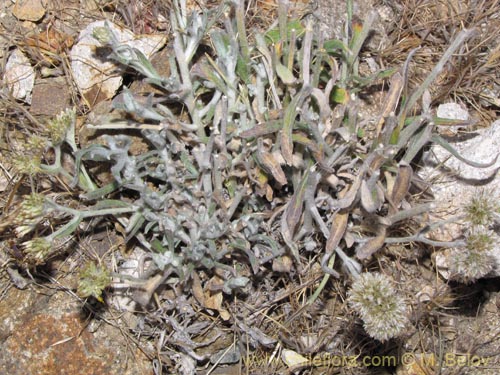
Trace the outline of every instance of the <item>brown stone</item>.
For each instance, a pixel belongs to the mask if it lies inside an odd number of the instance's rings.
[[[16,18],[20,20],[26,20],[35,22],[40,20],[44,16],[46,11],[45,6],[45,1],[41,0],[17,0],[15,5],[13,9],[13,13]]]
[[[93,333],[88,330],[89,320],[82,312],[81,303],[66,293],[62,292],[52,294],[40,293],[31,288],[19,290],[12,286],[0,301],[0,374],[53,375],[129,375],[136,374],[153,375],[151,363],[139,349],[118,329],[104,323],[99,325]],[[4,287],[2,279],[0,287]]]
[[[38,81],[35,85],[33,89],[31,109],[30,112],[34,115],[44,115],[53,116],[57,115],[62,111],[67,108],[70,103],[70,92],[69,87],[64,78],[60,77],[55,78],[49,78]]]

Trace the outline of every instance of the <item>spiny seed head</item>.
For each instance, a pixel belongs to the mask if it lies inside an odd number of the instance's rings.
[[[27,219],[37,217],[42,215],[44,211],[44,206],[45,198],[43,194],[34,193],[27,196],[24,196],[24,200],[21,202],[20,207],[19,214],[16,219],[16,221],[18,220],[21,222]]]
[[[478,252],[491,251],[494,245],[496,236],[494,232],[487,229],[483,227],[473,227],[470,231],[467,237],[466,242],[466,248],[473,252]]]
[[[28,139],[26,145],[26,149],[34,153],[38,152],[42,152],[48,146],[48,142],[47,138],[39,135],[31,135]]]
[[[482,251],[466,248],[464,249],[453,249],[450,254],[449,259],[449,270],[451,273],[451,278],[458,281],[466,283],[471,283],[485,276],[495,269],[496,263],[495,259],[490,251]]]
[[[92,262],[89,262],[80,274],[80,278],[78,284],[77,292],[80,297],[85,298],[92,296],[101,302],[103,302],[102,295],[103,290],[111,283],[111,277],[109,272],[105,267],[99,266]]]
[[[66,135],[68,130],[75,120],[76,113],[74,109],[66,109],[53,119],[48,122],[47,127],[48,134],[51,141],[53,145],[58,145],[62,143],[66,139]]]
[[[396,290],[391,280],[388,276],[378,273],[363,273],[354,282],[348,294],[348,301],[351,306],[360,316],[364,323],[364,327],[367,333],[372,337],[380,341],[385,341],[401,334],[403,330],[409,321],[407,315],[407,307],[403,298],[397,294]]]
[[[43,263],[44,261],[50,253],[52,248],[52,243],[45,238],[35,238],[35,239],[25,242],[21,245],[24,251],[29,258],[36,261],[38,263]]]
[[[464,210],[466,215],[466,219],[474,225],[487,225],[491,223],[495,215],[500,209],[500,205],[498,201],[497,197],[493,192],[485,190],[481,190],[473,196],[469,202],[465,205]]]
[[[13,157],[13,164],[15,168],[19,173],[27,175],[32,176],[42,171],[40,165],[41,167],[41,159],[40,155],[34,154],[18,154]]]
[[[112,37],[110,29],[107,27],[95,27],[92,32],[92,36],[100,43],[104,45],[108,44],[111,40]]]
[[[17,214],[13,220],[13,224],[17,226],[15,229],[17,235],[21,237],[25,235],[34,229],[38,223],[42,220],[44,212],[44,205],[45,199],[42,194],[30,194],[32,195],[25,196],[24,199],[20,205]]]

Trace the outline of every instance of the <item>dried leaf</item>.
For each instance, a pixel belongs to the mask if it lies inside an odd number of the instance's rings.
[[[224,285],[224,281],[220,278],[216,276],[214,276],[206,283],[204,293],[204,308],[215,310],[219,312],[221,318],[225,321],[229,320],[230,316],[228,311],[222,307],[223,300],[223,296],[222,289]],[[213,292],[216,288],[218,291]]]
[[[246,324],[241,320],[237,319],[236,321],[241,331],[246,333],[254,341],[253,345],[258,343],[265,347],[269,348],[274,346],[277,340],[271,337],[270,337],[254,326],[250,326]]]
[[[317,142],[306,137],[307,136],[299,132],[292,135],[292,140],[297,143],[301,144],[307,147],[311,152],[314,158],[317,162],[321,169],[328,173],[332,173],[336,172],[331,168],[330,168],[325,160],[323,149],[321,145],[319,147]]]
[[[205,306],[206,308],[205,297],[201,283],[199,276],[196,272],[192,272],[192,292],[194,297],[200,305]]]
[[[387,94],[385,102],[377,124],[376,136],[378,137],[382,131],[382,127],[386,119],[390,113],[395,111],[401,95],[404,85],[404,80],[402,74],[398,72],[391,77],[390,82],[390,88]]]
[[[274,177],[279,184],[283,185],[287,185],[287,179],[280,165],[276,160],[272,154],[264,150],[259,142],[258,150],[256,154],[258,160],[261,164],[264,169]]]
[[[407,162],[401,161],[398,169],[398,173],[393,187],[391,197],[391,201],[393,205],[390,210],[390,214],[394,213],[408,192],[413,174],[412,168]]]
[[[58,64],[59,62],[56,56],[61,54],[66,49],[70,49],[74,42],[74,38],[69,35],[52,27],[42,32],[31,32],[25,39],[20,41],[19,45],[25,47],[31,47],[34,49],[26,51],[38,59],[43,54],[43,59],[52,64]]]
[[[240,362],[241,358],[241,353],[239,349],[232,344],[231,348],[224,348],[214,353],[210,358],[210,362],[217,365],[224,364],[231,364]],[[225,373],[229,374],[231,373],[225,372]],[[228,370],[225,368],[226,371]]]
[[[272,265],[272,269],[274,272],[285,273],[290,273],[293,263],[292,259],[288,256],[287,255],[283,255],[283,256],[275,258],[273,261]]]
[[[338,245],[343,237],[347,227],[348,219],[349,215],[347,211],[339,211],[334,216],[329,236],[327,240],[325,249],[326,253],[332,253]]]
[[[148,279],[144,284],[143,284],[133,292],[133,299],[137,302],[143,306],[146,306],[150,301],[153,294],[159,286],[164,280],[162,274],[158,274]]]
[[[245,139],[248,138],[254,138],[259,137],[265,135],[274,133],[278,131],[282,128],[282,120],[273,120],[260,124],[255,125],[253,128],[243,131],[240,135],[240,137]]]
[[[360,193],[361,191],[361,202],[364,209],[369,213],[373,213],[380,209],[383,203],[383,193],[380,188],[376,185],[370,190],[367,183],[364,179],[361,184]]]
[[[316,100],[317,103],[320,109],[320,120],[321,122],[325,122],[331,114],[332,110],[331,111],[330,103],[328,99],[328,97],[324,92],[317,88],[313,88],[311,94]]]
[[[293,241],[293,237],[295,232],[296,227],[299,222],[303,212],[304,199],[309,175],[309,167],[303,177],[297,189],[288,203],[282,216],[281,225],[281,232],[284,240],[292,252],[292,254],[297,262],[299,262],[299,258],[297,246]]]
[[[319,152],[320,150],[318,146],[317,142],[314,141],[310,139],[305,135],[301,133],[294,133],[292,136],[292,140],[307,147],[313,152]]]
[[[386,226],[379,226],[377,232],[377,236],[372,238],[365,243],[356,250],[356,257],[361,260],[367,259],[369,257],[379,250],[384,244],[386,236]]]
[[[349,190],[344,194],[343,194],[342,198],[337,201],[336,206],[337,209],[341,209],[349,207],[354,201],[357,195],[360,188],[365,174],[368,168],[377,169],[380,167],[373,167],[379,164],[379,160],[383,160],[382,156],[376,152],[371,152],[365,160],[353,182],[350,186],[346,186],[346,190]],[[340,174],[337,175],[340,176]]]

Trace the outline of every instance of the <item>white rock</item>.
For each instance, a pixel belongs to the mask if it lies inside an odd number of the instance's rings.
[[[131,31],[122,28],[108,21],[97,21],[88,25],[85,29],[81,31],[77,42],[70,51],[71,66],[75,82],[84,95],[89,92],[94,88],[99,88],[101,97],[106,100],[113,97],[122,83],[122,74],[125,68],[112,60],[104,56],[99,56],[95,53],[101,45],[92,35],[94,28],[99,27],[103,27],[107,24],[120,42],[128,45],[139,50],[148,58],[165,45],[166,37],[162,35],[151,35],[135,36]]]
[[[428,181],[433,181],[432,190],[439,206],[437,210],[441,212],[440,218],[444,219],[460,212],[463,207],[480,189],[484,189],[500,196],[500,156],[495,164],[487,168],[474,168],[458,160],[440,146],[434,145],[424,157],[424,166],[420,174]],[[492,161],[500,154],[500,120],[496,120],[489,128],[479,131],[477,136],[466,141],[452,143],[453,147],[465,158],[476,162],[485,163]],[[437,239],[447,241],[454,240],[463,234],[464,226],[451,224],[437,232]],[[450,252],[443,251],[436,255],[436,263],[443,277],[447,278],[449,274],[446,270],[448,263],[447,259]],[[496,244],[493,253],[498,266],[489,276],[500,276],[500,244]]]
[[[460,104],[451,102],[453,103],[447,103],[439,105],[437,111],[437,116],[442,118],[458,120],[469,120],[469,114],[467,110],[463,108]]]
[[[9,90],[14,98],[18,99],[22,99],[29,104],[31,101],[31,93],[34,86],[35,78],[35,72],[28,59],[19,49],[15,49],[6,63],[4,79]]]
[[[292,350],[287,349],[283,349],[281,355],[283,361],[290,369],[290,367],[294,367],[298,365],[307,363],[308,362],[307,358]]]
[[[109,298],[108,303],[112,304],[118,311],[135,311],[137,308],[137,304],[131,297],[131,292],[134,288],[130,288],[130,283],[125,280],[121,280],[117,277],[113,277],[113,292]],[[141,261],[146,255],[145,251],[139,248],[135,248],[120,265],[118,269],[118,273],[135,278],[140,278],[139,269]]]

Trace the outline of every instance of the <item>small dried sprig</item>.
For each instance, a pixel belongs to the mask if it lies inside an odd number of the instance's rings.
[[[348,294],[348,300],[349,304],[360,316],[363,321],[364,328],[370,336],[380,341],[384,341],[399,336],[407,326],[409,322],[407,315],[407,307],[404,298],[399,295],[390,278],[384,274],[376,273],[363,273],[354,281]]]
[[[85,298],[92,296],[98,300],[98,301],[103,302],[102,294],[105,289],[110,285],[111,281],[111,276],[109,271],[105,267],[100,265],[97,265],[93,262],[89,262],[83,269],[79,276],[78,286],[77,293],[80,297]]]

